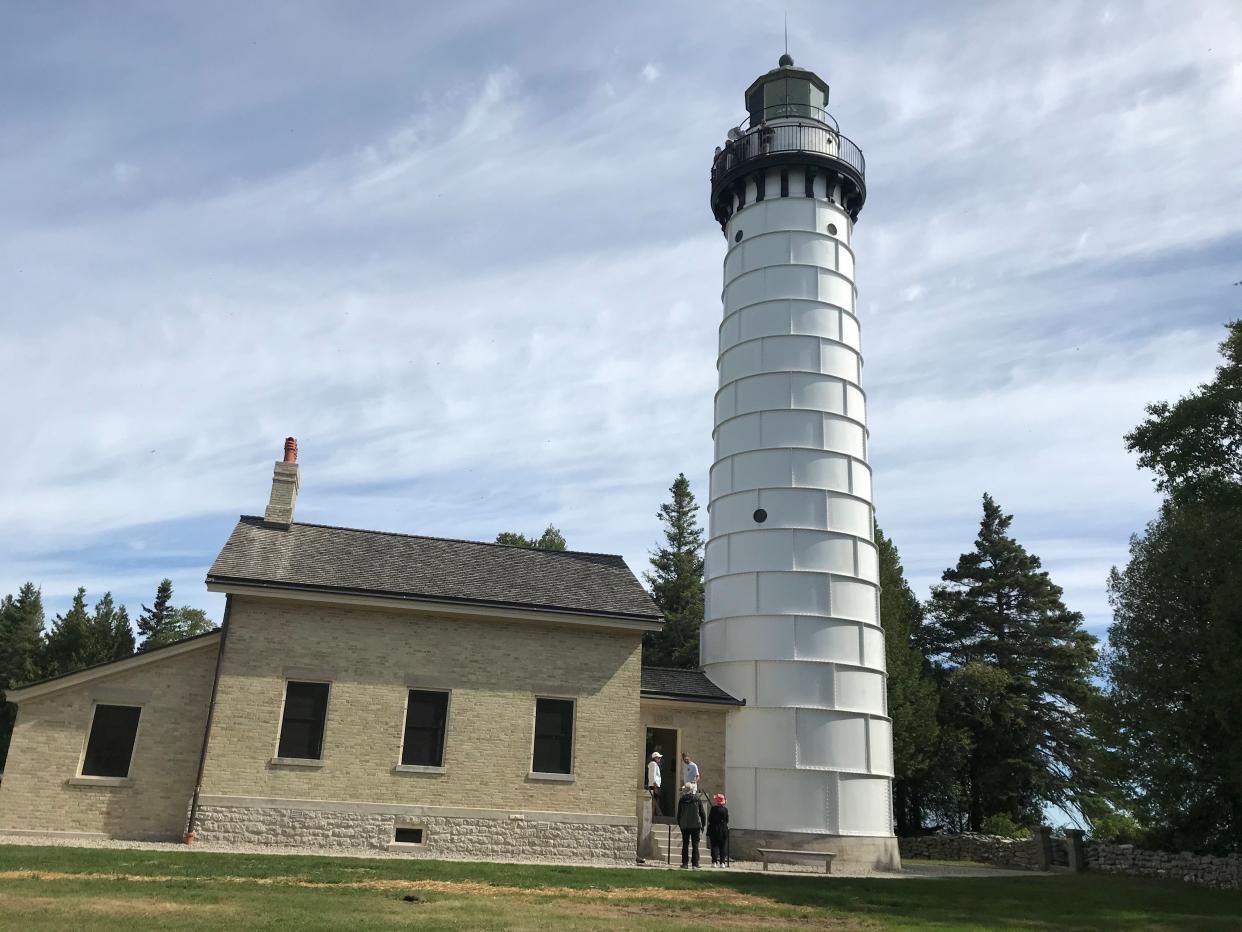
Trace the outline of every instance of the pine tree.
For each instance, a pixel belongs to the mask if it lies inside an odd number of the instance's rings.
[[[135,649],[134,637],[125,605],[115,606],[111,592],[106,592],[96,604],[88,624],[87,651],[87,664],[103,663],[132,655]]]
[[[923,821],[923,799],[927,794],[926,782],[935,761],[935,752],[939,735],[937,722],[938,696],[929,666],[912,641],[912,634],[923,623],[923,607],[907,583],[896,545],[876,526],[875,539],[879,554],[880,618],[884,631],[888,678],[887,686],[888,710],[892,723],[895,774],[894,805],[898,834],[909,834],[920,827]]]
[[[15,719],[16,707],[4,701],[5,689],[29,683],[40,676],[44,667],[42,628],[45,622],[40,590],[28,581],[20,588],[17,598],[7,595],[0,602],[0,771],[2,773]]]
[[[496,543],[535,549],[558,551],[566,550],[567,545],[563,534],[556,528],[549,524],[540,537],[530,537],[517,532],[500,532],[495,539]]]
[[[1114,617],[1103,667],[1108,679],[1106,708],[1117,753],[1116,776],[1129,795],[1127,803],[1155,842],[1172,848],[1224,852],[1242,847],[1242,335],[1242,321],[1234,321],[1221,348],[1224,361],[1213,380],[1174,404],[1160,403],[1147,407],[1148,419],[1126,437],[1128,450],[1139,454],[1139,465],[1155,471],[1157,488],[1166,495],[1158,516],[1131,544],[1131,558],[1124,570],[1113,569],[1108,582]]]
[[[92,652],[90,617],[86,607],[84,587],[79,587],[68,611],[55,617],[46,638],[46,674],[51,676],[65,674],[89,665]]]
[[[704,585],[703,532],[698,522],[696,501],[684,474],[679,474],[670,487],[671,500],[660,507],[657,516],[664,525],[665,546],[657,548],[651,555],[652,569],[643,575],[654,599],[666,619],[662,630],[644,636],[643,662],[648,665],[693,668],[699,667],[699,632],[704,616]]]
[[[975,550],[961,556],[956,566],[943,572],[943,583],[933,589],[927,621],[917,634],[924,652],[938,663],[945,713],[941,722],[961,735],[966,756],[960,778],[969,828],[978,832],[985,817],[1001,813],[1022,825],[1037,822],[1045,802],[1076,808],[1076,800],[1095,791],[1080,765],[1094,741],[1083,710],[1092,707],[1097,693],[1090,679],[1096,659],[1095,638],[1083,631],[1081,614],[1066,609],[1061,590],[1041,568],[1041,563],[1008,534],[1013,517],[1005,514],[987,493]]]
[[[143,637],[138,651],[143,651],[169,643],[178,639],[178,633],[174,611],[171,605],[172,591],[172,581],[166,578],[160,581],[152,608],[143,605],[137,624],[139,635]]]

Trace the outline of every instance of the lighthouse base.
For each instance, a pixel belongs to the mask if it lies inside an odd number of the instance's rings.
[[[766,848],[834,853],[833,868],[851,871],[901,871],[901,863],[897,838],[890,836],[847,836],[807,833],[733,829],[730,833],[730,855],[735,860],[762,860],[758,848]]]

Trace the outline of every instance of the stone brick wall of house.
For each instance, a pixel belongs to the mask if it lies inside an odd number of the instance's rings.
[[[207,637],[200,648],[21,703],[4,778],[0,788],[0,830],[98,833],[127,838],[180,839],[184,830],[198,765],[219,639]],[[95,702],[143,705],[128,780],[123,786],[103,785],[77,777]]]
[[[692,758],[700,768],[700,786],[709,796],[717,792],[727,793],[725,777],[725,720],[729,707],[696,707],[681,703],[644,700],[641,704],[642,724],[632,770],[638,786],[642,786],[645,779],[645,744],[647,727],[679,729],[681,748],[690,752]],[[680,778],[682,771],[679,758],[677,772]]]
[[[539,825],[538,813],[579,814],[582,825],[600,821],[599,817],[623,817],[634,853],[633,763],[621,752],[642,740],[639,714],[640,634],[559,625],[432,617],[401,611],[234,596],[204,782],[204,793],[243,807],[248,799],[296,811],[300,801],[340,801],[397,806],[450,807],[459,810],[504,810]],[[275,762],[286,678],[331,681],[321,765],[311,767]],[[443,773],[398,773],[408,688],[450,690]],[[568,697],[576,700],[573,781],[530,778],[536,696]],[[273,831],[270,843],[287,843],[280,819],[250,820]],[[205,842],[224,824],[215,816],[199,828]]]
[[[200,807],[199,826],[203,837],[219,844],[276,844],[325,848],[363,848],[400,851],[414,856],[578,861],[627,862],[635,858],[636,830],[634,825],[603,823],[548,813],[517,820],[510,813],[487,810],[475,810],[450,816],[402,811],[408,807],[339,807],[309,808],[222,806],[208,804]],[[394,826],[422,827],[424,840],[418,845],[394,844]]]

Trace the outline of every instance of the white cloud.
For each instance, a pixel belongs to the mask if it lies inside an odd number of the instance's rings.
[[[296,433],[304,451],[300,516],[324,522],[476,537],[558,523],[574,547],[623,552],[638,571],[658,534],[653,512],[679,470],[706,499],[722,242],[706,207],[706,161],[740,111],[743,88],[776,57],[745,29],[696,42],[700,20],[748,17],[748,6],[566,12],[533,31],[526,6],[442,12],[422,27],[297,17],[260,54],[202,18],[137,56],[131,71],[105,68],[113,42],[86,24],[63,37],[48,60],[100,89],[86,115],[50,76],[29,108],[0,92],[24,145],[0,152],[0,176],[24,182],[0,191],[3,366],[0,381],[14,453],[0,459],[0,591],[32,576],[61,598],[79,581],[145,597],[166,571],[189,598],[235,513],[261,511],[281,437]],[[982,491],[996,495],[1077,607],[1104,621],[1103,575],[1153,510],[1155,499],[1120,442],[1148,401],[1183,393],[1210,373],[1221,320],[1236,312],[1238,220],[1242,29],[1224,4],[1203,4],[1170,21],[1157,3],[1116,6],[1106,27],[1084,19],[1076,3],[930,13],[914,5],[901,16],[857,8],[829,30],[810,14],[790,41],[799,64],[823,69],[842,128],[867,152],[870,193],[856,235],[878,512],[921,588],[972,543]],[[418,35],[419,56],[395,55],[396,35]],[[30,61],[0,37],[0,63]],[[643,26],[658,9],[669,20],[658,36]],[[646,84],[678,88],[654,105]],[[580,41],[586,34],[610,36],[606,48]]]

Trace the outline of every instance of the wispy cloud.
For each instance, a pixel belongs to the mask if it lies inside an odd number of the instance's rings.
[[[169,574],[184,598],[209,606],[201,575],[237,513],[261,511],[281,437],[297,434],[305,463],[299,514],[308,520],[473,537],[557,523],[575,547],[623,553],[638,571],[656,537],[655,509],[679,470],[706,499],[722,242],[706,207],[706,161],[741,111],[741,92],[780,52],[780,11],[739,4],[594,9],[504,4],[416,12],[400,3],[348,10],[327,3],[278,8],[170,8],[143,18],[84,5],[67,18],[31,6],[11,11],[0,35],[0,326],[6,351],[0,382],[10,454],[0,460],[0,591],[33,577],[61,604],[79,582],[136,603]],[[1221,321],[1237,315],[1242,143],[1242,21],[1233,3],[1200,4],[1172,18],[1155,2],[1088,8],[1067,1],[1037,7],[897,4],[843,9],[826,22],[813,4],[790,10],[792,53],[828,78],[841,127],[867,152],[870,195],[856,234],[878,513],[921,589],[973,541],[981,492],[991,490],[1094,627],[1106,623],[1103,576],[1155,508],[1150,488],[1120,444],[1148,401],[1183,393],[1210,373]],[[756,28],[702,30],[704,20]]]

